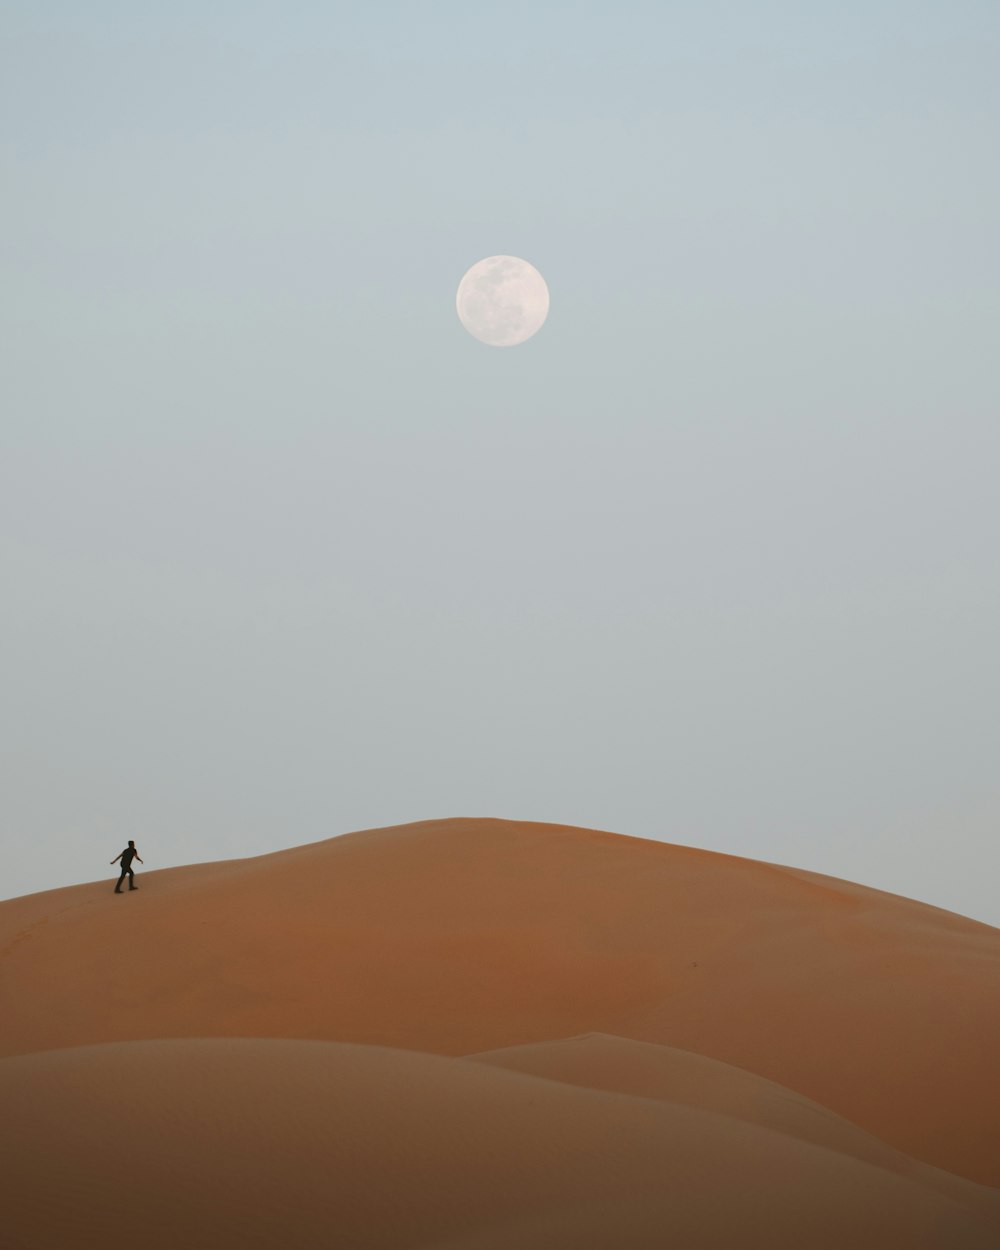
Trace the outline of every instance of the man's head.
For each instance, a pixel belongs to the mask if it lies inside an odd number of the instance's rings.
[[[129,847],[134,847],[135,844],[133,840],[130,839],[128,843]]]

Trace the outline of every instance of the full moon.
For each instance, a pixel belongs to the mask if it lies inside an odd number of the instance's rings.
[[[458,316],[467,331],[481,341],[491,346],[506,347],[520,344],[533,336],[546,320],[549,308],[548,287],[538,270],[525,260],[513,256],[499,255],[481,259],[467,271],[459,284],[456,300]]]

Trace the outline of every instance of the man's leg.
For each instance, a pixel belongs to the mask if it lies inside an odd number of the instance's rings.
[[[129,889],[133,890],[137,888],[134,882],[134,873],[130,866],[128,870],[129,882]]]
[[[115,893],[120,893],[122,884],[125,878],[128,869],[122,868],[120,877],[117,884],[115,888]]]

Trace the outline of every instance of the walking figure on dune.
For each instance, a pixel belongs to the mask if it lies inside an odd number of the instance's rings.
[[[110,864],[121,861],[121,873],[114,892],[120,894],[122,884],[127,874],[129,878],[129,890],[137,889],[134,881],[134,873],[131,866],[133,858],[137,859],[139,863],[144,863],[137,851],[133,840],[129,840],[128,845]]]

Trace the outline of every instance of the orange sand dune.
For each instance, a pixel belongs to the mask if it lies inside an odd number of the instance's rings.
[[[568,1084],[690,1106],[735,1118],[842,1153],[890,1170],[907,1171],[912,1162],[910,1158],[822,1106],[778,1084],[716,1060],[677,1049],[600,1034],[589,1035],[498,1050],[467,1057],[494,1066]],[[940,1181],[955,1181],[951,1173],[937,1172]],[[925,1165],[915,1165],[925,1181],[929,1171]]]
[[[68,1176],[97,1130],[88,1129],[84,1105],[105,1125],[115,1082],[103,1063],[127,1072],[126,1106],[144,1089],[133,1137],[111,1131],[118,1157],[131,1157],[141,1120],[159,1137],[167,1170],[178,1167],[179,1135],[212,1133],[187,1121],[204,1044],[160,1048],[123,1044],[168,1039],[312,1039],[356,1046],[314,1051],[274,1040],[220,1051],[261,1067],[238,1087],[259,1135],[292,1131],[269,1122],[283,1096],[283,1066],[330,1064],[340,1099],[356,1075],[390,1067],[420,1104],[424,1127],[412,1130],[434,1168],[450,1166],[453,1138],[505,1175],[520,1177],[521,1133],[549,1143],[544,1168],[557,1196],[525,1205],[520,1178],[504,1202],[480,1178],[468,1220],[426,1224],[428,1239],[456,1237],[455,1245],[662,1245],[642,1230],[669,1228],[690,1245],[727,1245],[720,1207],[737,1211],[740,1244],[782,1244],[765,1232],[778,1219],[788,1244],[828,1245],[825,1230],[839,1228],[845,1244],[866,1244],[827,1214],[831,1195],[843,1195],[843,1220],[871,1219],[898,1206],[885,1188],[914,1190],[939,1213],[917,1223],[932,1239],[894,1244],[980,1244],[961,1211],[992,1221],[992,1195],[955,1178],[1000,1186],[1000,931],[905,899],[821,876],[691,849],[562,826],[463,819],[364,832],[245,861],[149,872],[139,875],[140,891],[116,897],[109,881],[0,902],[0,1084],[24,1121],[50,1125],[35,1160],[61,1138],[54,1116],[80,1148],[62,1160]],[[507,1140],[492,1121],[493,1111],[437,1113],[423,1083],[438,1091],[531,1089],[542,1105],[575,1108],[572,1129],[549,1139],[541,1122],[520,1121]],[[396,1158],[395,1103],[374,1094],[379,1079],[356,1077],[369,1092],[367,1167]],[[594,1169],[616,1178],[620,1152],[646,1178],[626,1199],[617,1182],[605,1193],[563,1142],[579,1132],[594,1150]],[[643,1135],[604,1127],[594,1137],[578,1126],[598,1106],[657,1126],[646,1156]],[[202,1154],[208,1185],[237,1183],[218,1151]],[[696,1182],[682,1158],[694,1140],[705,1145]],[[380,1233],[321,1244],[410,1244]],[[62,1111],[46,1102],[42,1073],[63,1086]],[[275,1203],[299,1209],[290,1181],[275,1181]],[[706,1205],[681,1201],[683,1185],[716,1196]],[[631,1214],[625,1234],[607,1240],[625,1202]],[[775,1215],[762,1195],[777,1192],[790,1211]],[[339,1159],[350,1146],[324,1138],[322,1149]],[[746,1159],[772,1160],[766,1182]],[[215,1075],[220,1097],[237,1099],[226,1078]],[[375,1177],[376,1205],[395,1201]]]
[[[795,1248],[992,1247],[1000,1222],[1000,1195],[915,1164],[908,1174],[822,1148],[753,1124],[676,1104],[583,1089],[455,1059],[331,1043],[235,1039],[125,1043],[44,1053],[0,1061],[0,1119],[19,1146],[4,1167],[10,1190],[3,1218],[9,1244],[27,1250],[64,1250],[66,1246],[229,1247],[509,1247],[711,1247],[732,1245]]]

